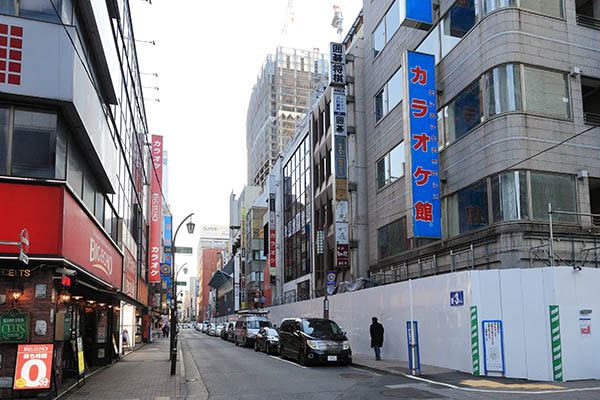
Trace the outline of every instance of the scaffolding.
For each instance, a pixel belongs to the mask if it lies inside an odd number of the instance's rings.
[[[263,187],[267,176],[285,147],[295,132],[297,123],[302,119],[309,109],[310,99],[322,78],[328,71],[328,62],[324,54],[319,53],[318,48],[311,51],[278,47],[275,54],[269,54],[259,74],[256,84],[253,89],[248,108],[246,140],[248,165],[248,184]]]

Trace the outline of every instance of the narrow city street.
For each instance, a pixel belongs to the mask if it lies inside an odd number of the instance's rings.
[[[355,367],[321,366],[304,367],[295,362],[257,352],[250,348],[242,348],[228,342],[189,329],[183,331],[181,343],[183,350],[191,355],[200,373],[201,381],[208,391],[201,394],[197,393],[188,385],[188,398],[217,400],[228,399],[260,400],[281,399],[378,399],[393,398],[416,399],[597,399],[600,394],[600,390],[591,390],[594,385],[589,382],[555,386],[555,391],[542,389],[531,382],[502,380],[516,384],[526,384],[519,389],[502,388],[503,384],[496,381],[496,390],[488,388],[474,388],[456,389],[419,381],[401,376],[378,373]],[[470,375],[453,373],[436,377],[448,385],[459,384]],[[186,374],[190,374],[189,368],[186,364]],[[531,384],[528,390],[527,384]]]

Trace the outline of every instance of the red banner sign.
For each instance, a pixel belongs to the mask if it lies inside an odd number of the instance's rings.
[[[65,191],[64,199],[63,238],[63,255],[97,277],[107,282],[116,288],[122,288],[123,257],[114,245],[96,225],[70,194]]]
[[[46,389],[50,388],[50,384],[52,368],[53,350],[53,344],[23,344],[18,346],[17,359],[16,363],[13,390],[31,389]]]
[[[348,267],[349,265],[349,245],[345,244],[337,244],[337,266],[340,267]]]
[[[152,162],[156,173],[151,169],[152,178],[151,183],[151,200],[149,259],[149,283],[160,283],[161,239],[162,207],[161,182],[162,178],[162,164],[163,142],[162,136],[156,135],[152,135]]]

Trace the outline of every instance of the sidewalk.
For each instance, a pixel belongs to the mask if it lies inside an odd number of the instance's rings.
[[[475,376],[471,374],[455,370],[421,364],[420,376],[411,377],[408,362],[394,359],[383,359],[377,362],[374,355],[369,355],[353,353],[353,366],[362,369],[385,375],[399,375],[407,378],[441,387],[471,391],[479,391],[483,393],[516,393],[525,394],[529,393],[544,394],[555,392],[586,391],[597,392],[600,396],[600,380],[587,380],[563,382],[544,382],[513,378],[482,376]]]
[[[120,361],[87,378],[85,385],[59,398],[62,399],[75,400],[79,399],[94,400],[114,399],[133,400],[175,400],[185,398],[185,379],[181,379],[184,374],[181,358],[181,349],[178,356],[177,375],[170,376],[169,345],[169,339],[159,339],[127,355]]]

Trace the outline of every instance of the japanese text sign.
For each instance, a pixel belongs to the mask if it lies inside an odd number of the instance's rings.
[[[164,236],[163,243],[164,241],[164,246],[171,246],[172,244],[172,217],[168,215],[164,216]]]
[[[344,46],[342,43],[338,43],[330,42],[330,84],[335,85],[345,85],[346,81],[345,68],[345,59]]]
[[[30,389],[46,389],[50,388],[50,383],[52,367],[53,351],[53,344],[23,344],[18,346],[17,359],[15,369],[14,385],[13,390]]]
[[[162,162],[163,140],[162,136],[152,135],[152,160],[154,168],[150,171],[151,175],[151,203],[149,257],[149,283],[160,283],[161,240],[162,214],[162,193],[161,189],[162,173]]]
[[[441,234],[440,197],[437,139],[437,116],[434,56],[425,54],[408,51],[407,62],[409,123],[411,166],[413,222],[413,237],[419,237],[440,238]]]

